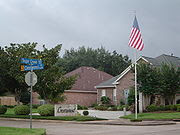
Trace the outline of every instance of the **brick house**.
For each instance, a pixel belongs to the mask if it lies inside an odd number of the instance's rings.
[[[128,94],[130,87],[134,86],[134,74],[131,69],[133,65],[130,65],[129,67],[124,70],[121,74],[114,77],[104,82],[103,82],[96,86],[95,87],[97,90],[97,102],[100,103],[100,100],[102,96],[107,96],[111,99],[111,103],[116,105],[120,105],[120,101],[128,102],[125,100],[125,96],[128,96]],[[137,60],[137,63],[141,62],[148,63],[149,63],[154,66],[159,66],[163,63],[165,63],[169,65],[175,65],[176,67],[180,67],[180,58],[173,56],[163,54],[155,58],[153,58],[142,56]],[[144,95],[142,97],[142,101],[143,105],[142,106],[144,110],[146,106],[150,104],[151,97],[147,97]],[[180,103],[180,93],[177,93],[174,100],[174,104],[176,103]],[[165,98],[164,100],[161,96],[160,99],[159,98],[161,104],[165,104]]]
[[[84,66],[66,74],[65,76],[69,77],[67,76],[77,75],[77,79],[75,83],[70,90],[65,90],[64,95],[66,96],[66,100],[62,103],[65,104],[77,104],[87,106],[89,106],[95,103],[97,103],[97,91],[95,88],[95,86],[107,80],[108,80],[114,76],[111,76],[111,75],[104,72],[98,70],[92,67],[86,67]]]

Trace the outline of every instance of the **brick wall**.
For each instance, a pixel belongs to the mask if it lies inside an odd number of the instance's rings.
[[[117,92],[117,104],[120,104],[120,100],[124,100],[124,91],[125,89],[129,89],[130,87],[134,86],[134,73],[131,72],[133,71],[130,71],[119,80],[119,84],[116,86]]]
[[[113,89],[115,88],[107,88],[103,89],[97,89],[98,93],[97,94],[97,103],[100,104],[101,103],[100,99],[101,101],[102,94],[102,90],[105,90],[106,96],[110,98],[112,105],[113,103]]]
[[[32,95],[32,104],[40,104],[39,95],[37,92],[33,92]]]
[[[15,97],[0,97],[0,105],[17,105],[17,102],[15,101]]]
[[[65,92],[64,95],[66,96],[66,100],[62,103],[65,104],[77,104],[85,106],[91,106],[93,104],[97,103],[97,93],[79,92]]]

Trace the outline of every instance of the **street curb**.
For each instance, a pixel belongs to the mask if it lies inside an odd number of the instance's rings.
[[[101,125],[113,125],[128,126],[154,126],[169,125],[175,125],[176,123],[175,122],[161,123],[145,123],[139,122],[141,123],[137,122],[139,123],[135,122],[127,123],[87,123],[83,122],[85,123],[78,123],[81,124],[86,124]]]
[[[116,121],[107,120],[97,121],[87,121],[83,122],[79,121],[71,121],[55,120],[44,120],[32,119],[32,122],[42,122],[57,123],[65,123],[69,124],[67,123],[74,124],[84,124],[99,125],[113,125],[128,126],[153,126],[168,125],[175,125],[176,123],[177,122],[169,121],[168,122],[166,121],[167,122],[161,121],[148,121],[148,124],[147,121],[137,122],[129,122],[131,121],[124,122],[118,121],[120,122]],[[0,120],[18,121],[30,121],[29,119],[25,119],[9,118],[0,118]]]

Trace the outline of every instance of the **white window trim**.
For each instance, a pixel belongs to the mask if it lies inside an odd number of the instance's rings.
[[[104,88],[101,92],[101,97],[106,96],[106,90]]]
[[[117,101],[117,89],[113,89],[113,101]]]

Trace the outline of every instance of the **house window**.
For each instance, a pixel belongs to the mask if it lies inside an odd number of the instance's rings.
[[[116,89],[113,89],[113,101],[116,101]]]
[[[106,91],[104,90],[102,90],[102,95],[100,96],[106,96]]]

